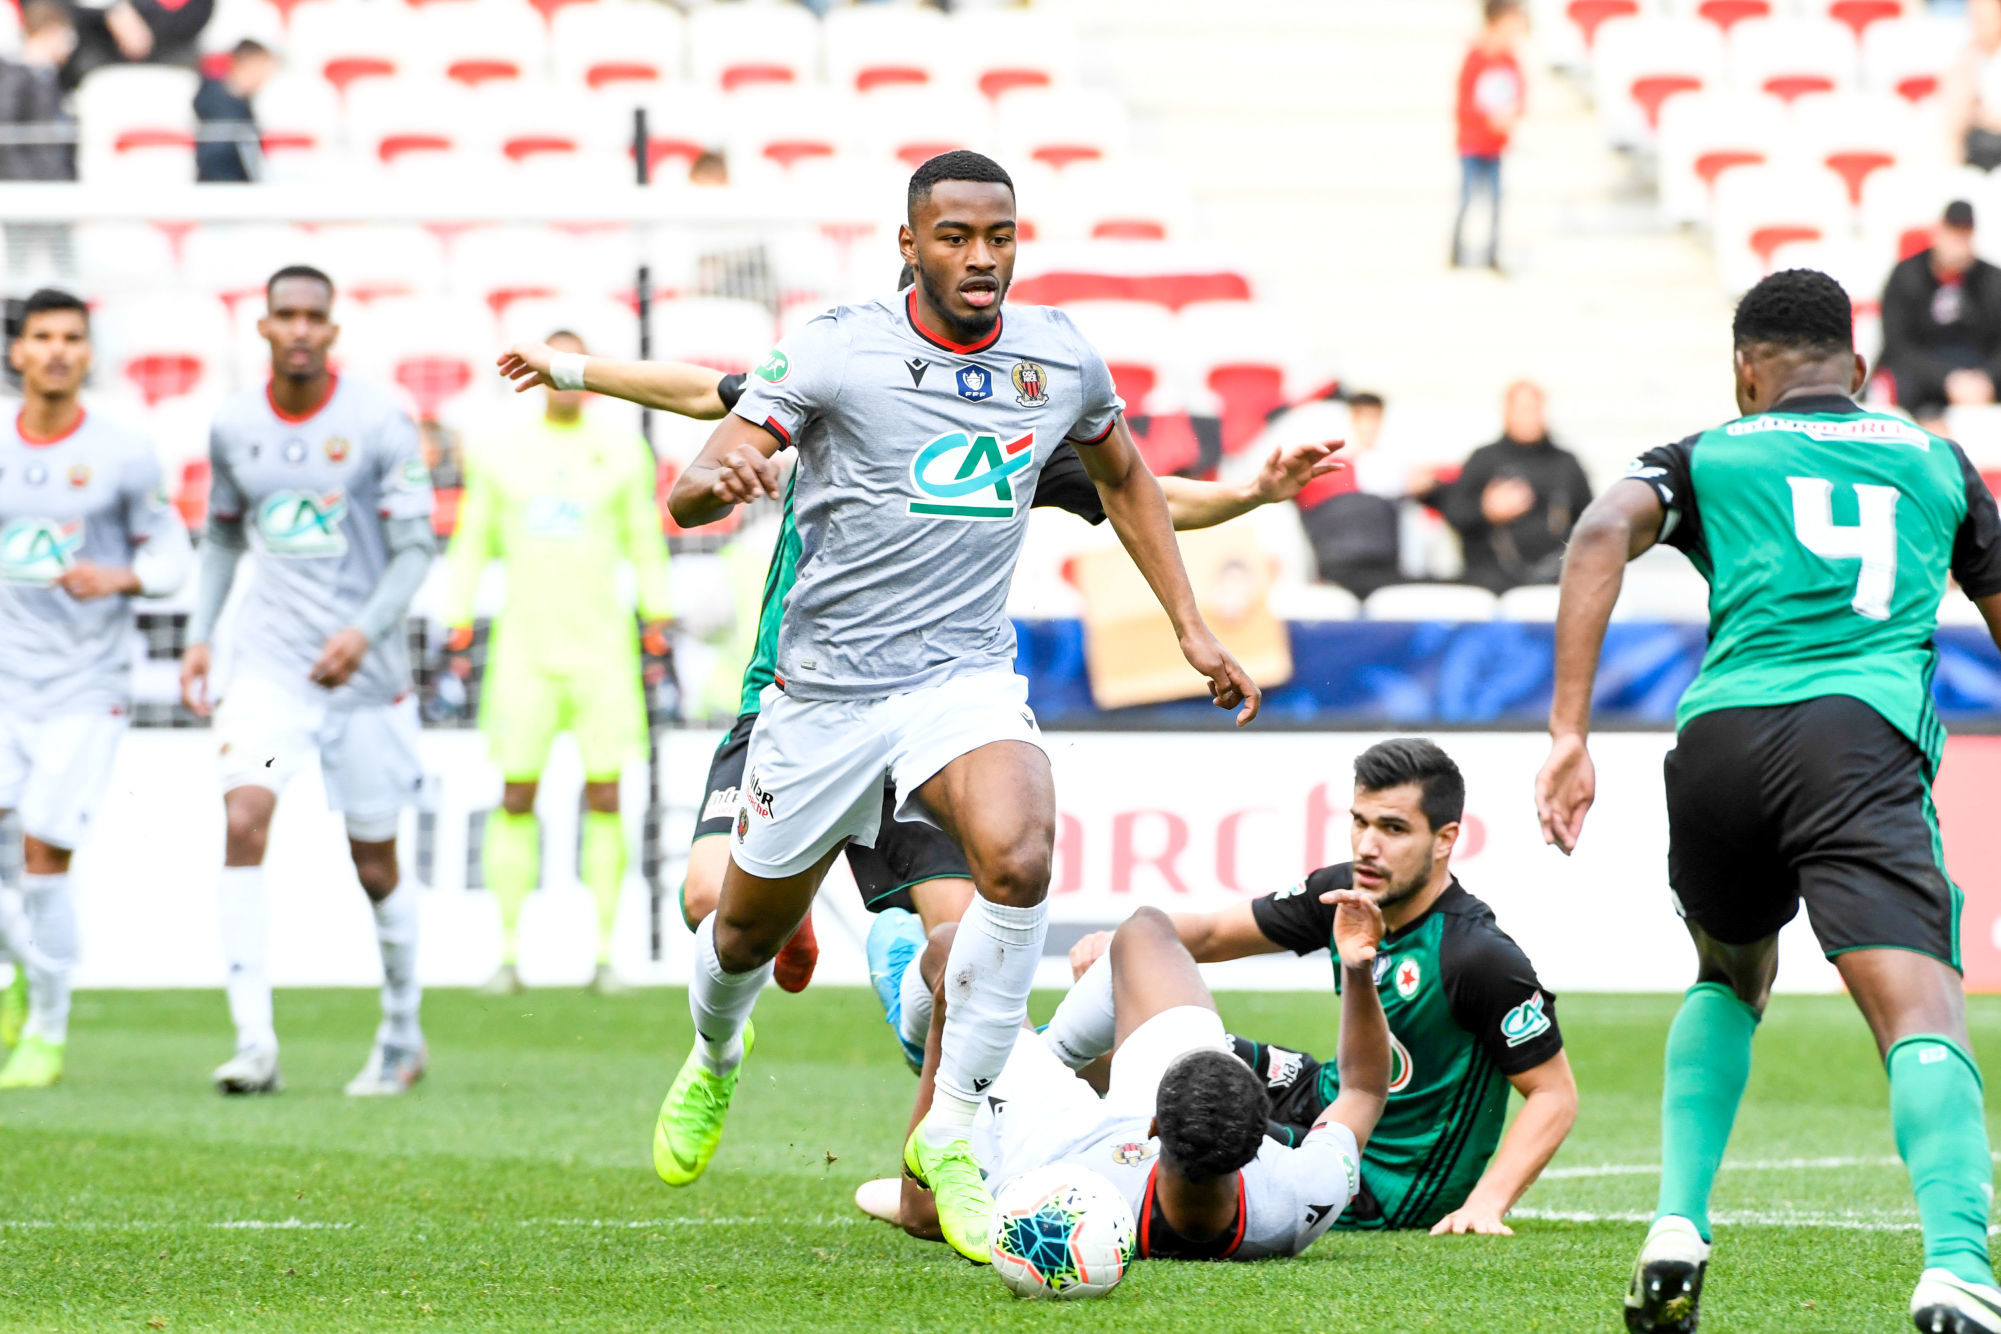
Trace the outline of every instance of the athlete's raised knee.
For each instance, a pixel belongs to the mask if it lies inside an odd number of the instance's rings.
[[[1012,846],[979,858],[977,881],[979,893],[991,901],[1011,906],[1028,907],[1040,903],[1046,897],[1051,871],[1051,849],[1046,842],[1031,839],[1018,841]]]
[[[1114,930],[1110,948],[1116,967],[1121,956],[1135,947],[1150,947],[1163,941],[1177,940],[1175,928],[1171,917],[1159,908],[1148,906],[1137,909]]]
[[[719,964],[727,972],[735,974],[753,971],[772,961],[791,934],[792,926],[775,927],[770,923],[733,915],[723,909],[715,914],[715,947]]]
[[[273,807],[271,801],[236,793],[225,796],[226,830],[226,863],[233,866],[260,865],[264,857]]]

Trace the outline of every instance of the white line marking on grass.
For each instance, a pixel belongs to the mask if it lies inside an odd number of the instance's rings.
[[[1765,1211],[1739,1211],[1716,1213],[1711,1220],[1718,1227],[1745,1226],[1816,1228],[1877,1232],[1917,1231],[1920,1225],[1915,1217],[1907,1214],[1826,1213]],[[1654,1214],[1642,1211],[1594,1211],[1518,1208],[1510,1211],[1509,1217],[1534,1220],[1586,1223],[1614,1222],[1629,1223],[1652,1223]],[[1989,1235],[2001,1234],[2001,1226],[1989,1226]]]
[[[1901,1160],[1894,1156],[1874,1157],[1827,1157],[1740,1161],[1725,1161],[1723,1171],[1832,1170],[1865,1167],[1885,1167],[1901,1165]],[[1553,1168],[1542,1173],[1541,1179],[1580,1179],[1606,1177],[1659,1175],[1662,1166],[1655,1164],[1609,1164]]]
[[[0,1219],[0,1229],[57,1229],[119,1232],[176,1229],[189,1225],[185,1220],[140,1221],[21,1219]],[[267,1230],[337,1230],[352,1229],[358,1225],[350,1222],[314,1221],[290,1218],[282,1220],[231,1220],[195,1225],[218,1229]]]
[[[281,1220],[235,1220],[213,1223],[210,1227],[220,1229],[270,1230],[342,1230],[354,1228],[355,1224],[349,1222],[307,1221],[294,1217]]]
[[[852,1217],[841,1215],[799,1219],[774,1219],[752,1216],[694,1217],[631,1220],[587,1218],[521,1219],[517,1224],[522,1227],[588,1228],[605,1229],[641,1229],[718,1226],[849,1226],[861,1221]]]

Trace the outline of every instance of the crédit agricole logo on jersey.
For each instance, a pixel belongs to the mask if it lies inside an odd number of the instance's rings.
[[[273,555],[291,557],[326,557],[343,555],[348,547],[341,525],[347,511],[346,497],[342,491],[312,492],[300,490],[282,490],[273,493],[260,504],[257,511],[257,525],[267,551]]]
[[[933,438],[916,453],[909,468],[914,489],[921,498],[908,502],[909,514],[967,520],[1002,520],[1014,518],[1020,494],[1011,481],[1030,466],[1034,458],[1034,430],[1007,441],[991,432],[952,431]]]
[[[71,568],[85,537],[85,523],[81,518],[62,521],[46,518],[19,518],[0,528],[0,580],[13,583],[47,585]]]

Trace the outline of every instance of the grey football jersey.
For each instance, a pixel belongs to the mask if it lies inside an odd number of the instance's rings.
[[[52,584],[55,578],[80,563],[130,568],[136,547],[182,520],[168,505],[158,461],[146,438],[86,411],[77,426],[56,440],[38,443],[23,439],[15,416],[0,433],[0,707],[40,717],[62,712],[113,710],[129,706],[134,625],[128,596],[116,596],[80,602]]]
[[[911,294],[832,309],[784,339],[748,380],[734,411],[799,451],[793,506],[801,547],[796,583],[786,600],[775,666],[784,690],[801,699],[878,698],[1014,663],[1016,638],[1004,607],[1040,470],[1066,437],[1088,444],[1104,440],[1122,407],[1103,361],[1059,309],[1009,304],[989,339],[957,346],[920,327]]]
[[[383,520],[429,517],[434,499],[414,424],[388,391],[342,375],[319,410],[300,420],[279,413],[265,388],[240,391],[222,404],[211,427],[211,511],[220,519],[242,521],[255,562],[232,628],[235,671],[307,689],[309,672],[330,636],[349,625],[375,589],[389,561]],[[333,695],[344,704],[389,703],[411,687],[407,646],[400,628],[372,645],[360,669]]]

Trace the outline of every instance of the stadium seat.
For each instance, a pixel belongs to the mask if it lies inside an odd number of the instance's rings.
[[[764,357],[774,340],[774,323],[768,310],[757,302],[723,297],[686,297],[655,302],[653,313],[653,354],[656,358],[689,361],[731,373],[747,371]]]
[[[95,319],[97,338],[106,350],[115,379],[137,393],[150,409],[166,399],[220,389],[230,340],[230,327],[221,303],[213,298],[184,294],[106,303]]]
[[[961,46],[946,17],[936,9],[882,4],[831,8],[821,25],[827,82],[835,88],[865,94],[879,89],[938,84],[937,72],[952,58],[947,52]]]
[[[709,5],[696,9],[687,20],[688,60],[693,79],[704,85],[730,92],[761,84],[810,82],[816,77],[820,61],[818,24],[805,8],[790,4],[742,3]]]
[[[1499,602],[1492,592],[1476,586],[1438,583],[1391,584],[1379,589],[1362,601],[1362,613],[1366,619],[1380,621],[1486,621],[1495,619]]]
[[[1609,20],[1640,16],[1644,7],[1639,0],[1564,0],[1563,7],[1564,18],[1581,39],[1584,48],[1588,53],[1594,50],[1600,28]]]
[[[1848,94],[1815,98],[1800,110],[1794,141],[1795,150],[1806,163],[1821,165],[1841,179],[1853,205],[1860,208],[1865,182],[1872,173],[1896,166],[1936,162],[1942,153],[1944,136],[1940,128],[1895,94]]]
[[[1929,246],[1932,227],[1937,223],[1947,203],[1957,198],[1974,199],[1986,176],[1973,169],[1947,169],[1919,166],[1899,166],[1871,174],[1864,182],[1860,211],[1860,233],[1865,244],[1892,262]]]
[[[1809,0],[1808,11],[1850,28],[1858,40],[1865,40],[1870,29],[1886,22],[1901,20],[1909,12],[1921,7],[1919,3],[1906,4],[1904,0]]]
[[[1544,623],[1555,622],[1561,589],[1556,584],[1536,584],[1509,589],[1499,595],[1496,610],[1497,619],[1517,622]]]
[[[497,175],[497,164],[481,161],[476,151],[485,140],[469,89],[455,83],[403,76],[393,79],[372,79],[350,87],[346,95],[351,156],[364,169],[399,179],[433,181],[458,177]]]
[[[423,62],[416,72],[444,78],[474,88],[493,81],[514,81],[542,76],[549,37],[542,19],[519,0],[440,0],[417,9],[409,35]]]
[[[1851,213],[1847,191],[1839,178],[1824,170],[1762,167],[1727,173],[1717,184],[1714,229],[1719,273],[1728,292],[1743,292],[1769,272],[1772,253],[1788,242],[1825,240],[1848,233]]]
[[[964,88],[932,85],[884,86],[856,102],[851,123],[856,147],[868,154],[896,162],[907,172],[938,153],[964,148],[983,151],[992,147],[992,110],[986,99]]]
[[[96,70],[78,89],[73,100],[79,131],[78,168],[80,179],[87,183],[138,187],[194,181],[194,121],[192,101],[199,80],[192,71],[153,65],[119,65]]]
[[[1757,19],[1737,24],[1730,33],[1729,52],[1732,84],[1738,91],[1767,94],[1788,102],[1805,95],[1846,91],[1854,86],[1859,58],[1852,33],[1832,20]]]
[[[822,84],[790,86],[770,85],[747,89],[730,98],[725,124],[727,151],[733,183],[786,180],[788,172],[806,159],[841,157],[856,141],[853,99]]]
[[[264,157],[262,181],[280,184],[326,181],[342,168],[340,99],[323,79],[306,75],[286,74],[273,78],[257,96],[256,111]]]
[[[966,75],[974,88],[991,99],[1018,89],[1054,87],[1072,81],[1079,67],[1078,41],[1073,27],[1046,10],[1025,8],[995,8],[954,14],[948,39],[954,56],[946,67],[956,69],[962,57],[971,63]]]
[[[362,82],[386,80],[427,66],[413,36],[414,14],[399,4],[372,4],[364,0],[319,0],[296,10],[290,17],[287,53],[290,70],[324,78],[344,95]]]
[[[571,331],[581,337],[594,355],[631,359],[638,354],[638,324],[634,312],[623,303],[584,295],[549,298],[525,298],[509,304],[501,316],[500,341],[503,345],[524,340],[543,340],[558,329]]]
[[[283,51],[286,45],[286,20],[284,11],[270,0],[216,0],[211,17],[196,38],[202,71],[209,74],[212,62],[226,72],[230,52],[241,40],[257,40],[273,51]]]
[[[1793,123],[1782,103],[1765,96],[1707,90],[1672,99],[1662,108],[1658,141],[1658,187],[1663,220],[1673,225],[1706,221],[1712,208],[1716,182],[1728,171],[1777,162],[1793,134]]]
[[[685,22],[673,8],[646,0],[597,0],[593,3],[570,3],[555,11],[549,21],[549,50],[556,78],[597,90],[635,83],[651,85],[681,81],[686,40]]]
[[[1060,172],[1049,172],[1048,203],[1035,213],[1048,223],[1050,237],[1122,240],[1182,240],[1194,234],[1194,206],[1180,174],[1157,165],[1122,159],[1110,162],[1079,163]],[[1038,195],[1017,179],[1031,200]]]
[[[1060,170],[1075,163],[1101,161],[1126,149],[1130,137],[1124,104],[1113,94],[1098,89],[1030,87],[1014,90],[996,98],[996,132],[998,145],[1010,158],[1035,160]]]
[[[315,228],[309,239],[309,262],[318,265],[336,281],[339,310],[352,309],[353,304],[414,295],[437,287],[446,268],[445,253],[438,236],[426,228],[405,224],[363,223]]]
[[[1361,612],[1361,601],[1352,593],[1338,585],[1280,580],[1274,583],[1268,601],[1270,611],[1286,622],[1337,622],[1357,619]],[[1271,508],[1283,510],[1291,507],[1276,506]]]
[[[1914,17],[1869,25],[1862,35],[1862,77],[1864,86],[1874,91],[1894,93],[1916,104],[1938,95],[1946,76],[1967,44],[1965,24],[1953,21]]]
[[[1130,416],[1144,416],[1164,411],[1179,411],[1186,407],[1177,377],[1180,342],[1174,317],[1150,303],[1121,300],[1100,300],[1075,302],[1065,307],[1067,314],[1104,359]]]
[[[616,105],[616,99],[598,95],[577,84],[529,81],[488,82],[472,93],[472,124],[478,136],[472,149],[489,155],[517,188],[587,188],[632,182],[630,112]]]
[[[1185,363],[1197,383],[1216,396],[1219,403],[1224,453],[1235,454],[1249,446],[1261,433],[1270,414],[1287,402],[1291,367],[1300,360],[1309,343],[1304,329],[1282,308],[1250,301],[1203,301],[1187,305],[1180,312],[1176,337]]]
[[[119,221],[86,221],[75,225],[71,239],[77,274],[85,291],[125,293],[137,289],[171,288],[176,285],[178,264],[174,243],[167,233],[147,223]]]
[[[645,108],[647,115],[650,150],[655,181],[684,177],[689,164],[706,151],[723,148],[727,113],[727,101],[711,89],[669,85],[624,83],[604,86],[595,96],[613,111],[629,140],[634,106]],[[623,151],[629,165],[633,150],[629,142]]]
[[[312,235],[302,228],[283,224],[208,224],[197,228],[183,241],[181,273],[192,291],[220,299],[233,313],[246,301],[254,315],[262,312],[262,295],[267,278],[280,267],[303,262],[311,251]]]
[[[345,314],[355,336],[347,352],[357,372],[393,383],[410,396],[420,420],[450,419],[479,397],[496,398],[503,390],[492,368],[497,351],[497,331],[488,308],[477,302],[421,297],[393,297],[380,300]]]
[[[1690,9],[1694,16],[1712,24],[1727,35],[1730,29],[1737,23],[1749,19],[1771,17],[1774,11],[1773,0],[1697,0]]]
[[[1647,147],[1653,143],[1664,103],[1675,97],[1720,86],[1724,68],[1723,38],[1715,26],[1696,18],[1623,17],[1607,20],[1597,31],[1593,73],[1600,118],[1610,142],[1619,147]]]

